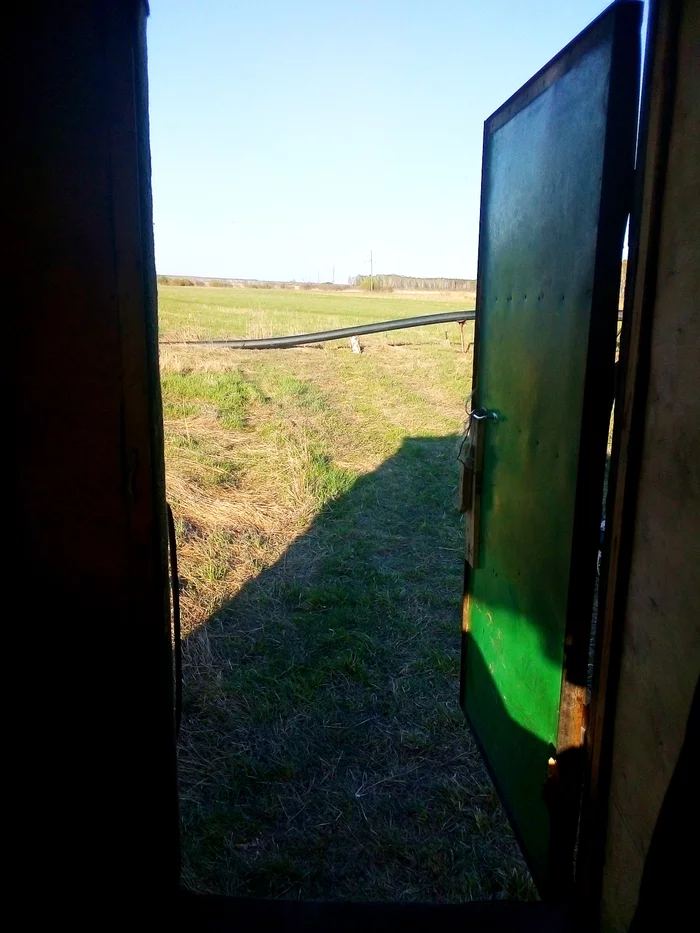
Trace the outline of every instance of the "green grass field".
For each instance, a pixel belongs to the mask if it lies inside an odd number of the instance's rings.
[[[176,516],[179,543],[184,630],[185,703],[179,752],[184,882],[199,891],[266,897],[451,901],[493,897],[534,897],[531,881],[458,707],[459,617],[462,571],[462,528],[456,508],[456,444],[471,376],[471,354],[461,353],[458,325],[404,331],[367,338],[362,356],[340,342],[296,350],[249,352],[170,346],[161,347],[168,495]],[[160,291],[161,336],[269,336],[466,307],[465,300],[272,290],[166,287]]]
[[[326,292],[315,290],[222,288],[160,286],[159,291],[161,306],[161,327],[163,339],[195,339],[209,337],[237,337],[258,338],[293,333],[309,333],[359,323],[365,323],[473,307],[473,296],[448,293],[428,293],[428,297],[414,293],[375,294],[357,291]],[[445,339],[445,329],[433,326],[368,337],[366,341],[377,343],[431,343]],[[459,335],[458,324],[448,324],[448,338],[458,342]]]

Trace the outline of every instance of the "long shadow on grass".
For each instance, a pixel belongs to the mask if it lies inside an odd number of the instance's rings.
[[[455,438],[408,438],[397,453],[322,510],[309,530],[290,546],[282,558],[252,581],[185,644],[184,709],[180,757],[184,882],[198,891],[285,898],[457,901],[495,896],[528,897],[534,893],[513,836],[459,708],[460,607],[463,569],[462,525],[456,510]]]

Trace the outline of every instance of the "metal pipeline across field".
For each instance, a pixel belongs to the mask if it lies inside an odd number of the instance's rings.
[[[168,340],[161,341],[162,344],[204,346],[222,348],[252,350],[292,348],[307,344],[340,339],[420,326],[457,322],[461,324],[475,319],[475,310],[459,310],[375,323],[336,329],[310,334],[254,339],[212,339],[172,341]]]

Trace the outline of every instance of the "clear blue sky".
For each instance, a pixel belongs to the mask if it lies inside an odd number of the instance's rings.
[[[369,249],[373,249],[376,272],[475,277],[483,120],[606,6],[604,0],[204,0],[152,0],[148,30],[151,134],[157,272],[262,279],[330,280],[334,266],[336,283],[368,270]]]

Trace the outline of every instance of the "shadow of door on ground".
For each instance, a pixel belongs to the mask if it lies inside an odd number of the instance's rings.
[[[278,561],[249,582],[184,644],[184,711],[180,747],[183,883],[199,891],[261,897],[362,900],[460,901],[493,897],[533,898],[534,890],[511,830],[459,707],[460,615],[463,572],[463,527],[457,509],[456,436],[408,438],[377,470],[358,479],[346,494],[327,505]]]

